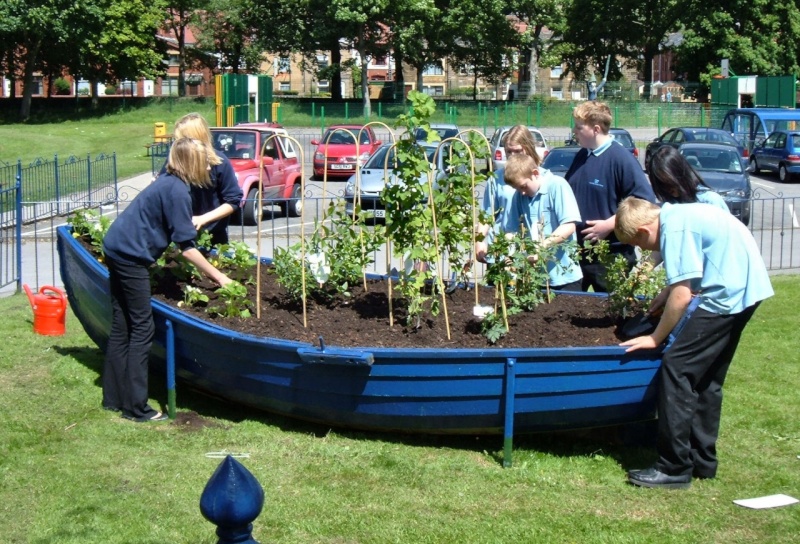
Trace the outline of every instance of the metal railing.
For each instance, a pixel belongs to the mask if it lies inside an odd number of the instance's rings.
[[[77,208],[97,207],[97,202],[25,202],[49,211],[39,222],[22,226],[4,222],[0,226],[0,293],[9,293],[19,289],[23,283],[38,287],[44,285],[61,286],[55,232],[56,228],[66,223],[66,216],[54,212],[70,206]],[[800,204],[800,197],[760,197],[751,200],[751,221],[749,227],[770,273],[789,272],[800,272],[800,228],[797,217],[797,209]],[[299,221],[284,214],[280,201],[275,201],[274,205],[266,206],[261,226],[260,248],[255,227],[231,224],[229,230],[231,239],[245,242],[261,256],[273,256],[277,247],[287,247],[300,241]],[[308,197],[304,199],[306,225],[314,225],[314,217],[321,217],[324,209],[333,199],[342,198],[342,195],[329,195],[324,197]],[[121,187],[117,191],[118,199],[101,207],[103,213],[115,218],[128,202],[139,192]],[[380,251],[373,256],[374,265],[368,272],[387,273],[387,260],[384,252]],[[403,266],[397,258],[389,259],[389,268]],[[9,197],[9,190],[0,190],[0,203]],[[482,276],[482,270],[476,270],[477,278]],[[306,226],[307,236],[313,226]]]
[[[0,191],[10,191],[18,186],[19,190],[13,199],[9,197],[0,200],[0,212],[3,216],[2,223],[4,227],[16,223],[18,218],[22,224],[40,220],[51,215],[66,215],[82,208],[92,208],[114,201],[117,176],[116,165],[116,154],[106,155],[102,154],[93,158],[89,154],[84,159],[73,156],[60,160],[57,154],[52,160],[37,158],[25,167],[19,159],[15,164],[0,164]]]

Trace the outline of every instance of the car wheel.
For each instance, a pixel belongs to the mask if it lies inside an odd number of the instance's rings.
[[[263,207],[259,206],[258,199],[258,192],[256,188],[251,188],[248,192],[247,198],[242,209],[244,224],[250,226],[258,225],[263,217]]]
[[[786,166],[785,164],[781,164],[780,163],[778,172],[779,180],[782,182],[787,182],[791,181],[791,174],[787,171]]]
[[[757,159],[754,155],[751,159],[752,171],[753,173],[757,174],[761,171],[758,164]]]
[[[282,203],[281,207],[285,215],[293,217],[297,217],[301,216],[303,203],[301,196],[301,185],[297,183],[293,185],[292,192],[288,200]]]

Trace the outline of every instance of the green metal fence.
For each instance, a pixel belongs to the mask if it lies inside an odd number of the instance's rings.
[[[463,126],[481,127],[487,132],[499,126],[522,124],[544,127],[572,127],[572,110],[580,102],[564,101],[503,102],[489,101],[438,101],[438,107],[430,122],[453,123]],[[614,126],[626,128],[657,128],[659,133],[673,126],[699,126],[718,127],[730,107],[688,102],[646,102],[621,101],[609,103],[614,119]],[[353,101],[333,102],[328,100],[312,101],[302,101],[283,99],[277,109],[279,122],[288,126],[302,124],[295,121],[294,117],[312,118],[312,126],[321,128],[338,123],[357,123],[378,120],[391,124],[399,114],[405,112],[406,105],[392,102],[372,102],[370,115],[365,117],[363,103]]]

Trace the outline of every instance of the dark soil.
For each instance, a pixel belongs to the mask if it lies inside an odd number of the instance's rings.
[[[426,315],[418,328],[406,326],[405,306],[394,291],[393,300],[394,323],[390,327],[387,285],[384,281],[370,280],[365,291],[363,284],[353,288],[351,299],[338,298],[334,300],[307,300],[305,325],[302,304],[289,299],[268,266],[261,271],[261,310],[259,319],[254,306],[251,318],[210,317],[202,307],[180,308],[185,312],[234,331],[259,336],[306,342],[316,345],[323,339],[325,345],[348,347],[483,348],[599,346],[614,345],[620,342],[615,321],[607,315],[605,298],[559,294],[548,304],[542,304],[533,311],[509,316],[509,332],[495,344],[491,344],[481,332],[479,321],[473,315],[475,291],[460,288],[445,297],[450,333],[448,338],[447,325],[443,311],[436,317]],[[154,288],[154,296],[174,306],[182,299],[179,283],[164,283]],[[478,290],[480,305],[493,305],[494,289],[482,287]],[[213,282],[205,281],[198,286],[206,289],[212,306],[216,298]],[[256,300],[256,286],[248,286],[250,300]]]

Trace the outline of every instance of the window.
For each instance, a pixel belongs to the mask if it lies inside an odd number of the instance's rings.
[[[291,73],[291,60],[287,57],[280,57],[277,61],[277,67],[278,73]]]
[[[32,95],[43,95],[43,76],[34,76],[32,84]]]
[[[178,82],[177,77],[172,78],[168,77],[163,79],[161,85],[161,96],[178,96]]]
[[[279,90],[284,92],[289,91],[291,91],[291,86],[290,82],[280,82],[279,86]]]
[[[423,86],[422,92],[431,96],[444,96],[444,87],[440,85],[435,85],[433,86]]]
[[[119,92],[124,95],[132,96],[136,96],[137,92],[137,87],[136,82],[128,81],[123,81],[119,87]]]
[[[374,58],[373,57],[372,64],[374,66],[387,66],[387,60],[386,56],[378,56]]]
[[[325,92],[329,91],[329,86],[330,88],[329,81],[327,80],[320,80],[317,85],[319,93],[320,92]]]
[[[560,78],[563,74],[563,67],[561,66],[550,67],[550,77],[553,78]]]
[[[441,63],[436,63],[427,65],[423,71],[423,76],[439,75],[443,75],[444,71]]]
[[[321,54],[320,55],[316,55],[317,64],[319,70],[323,70],[329,66],[329,63],[327,55]]]

